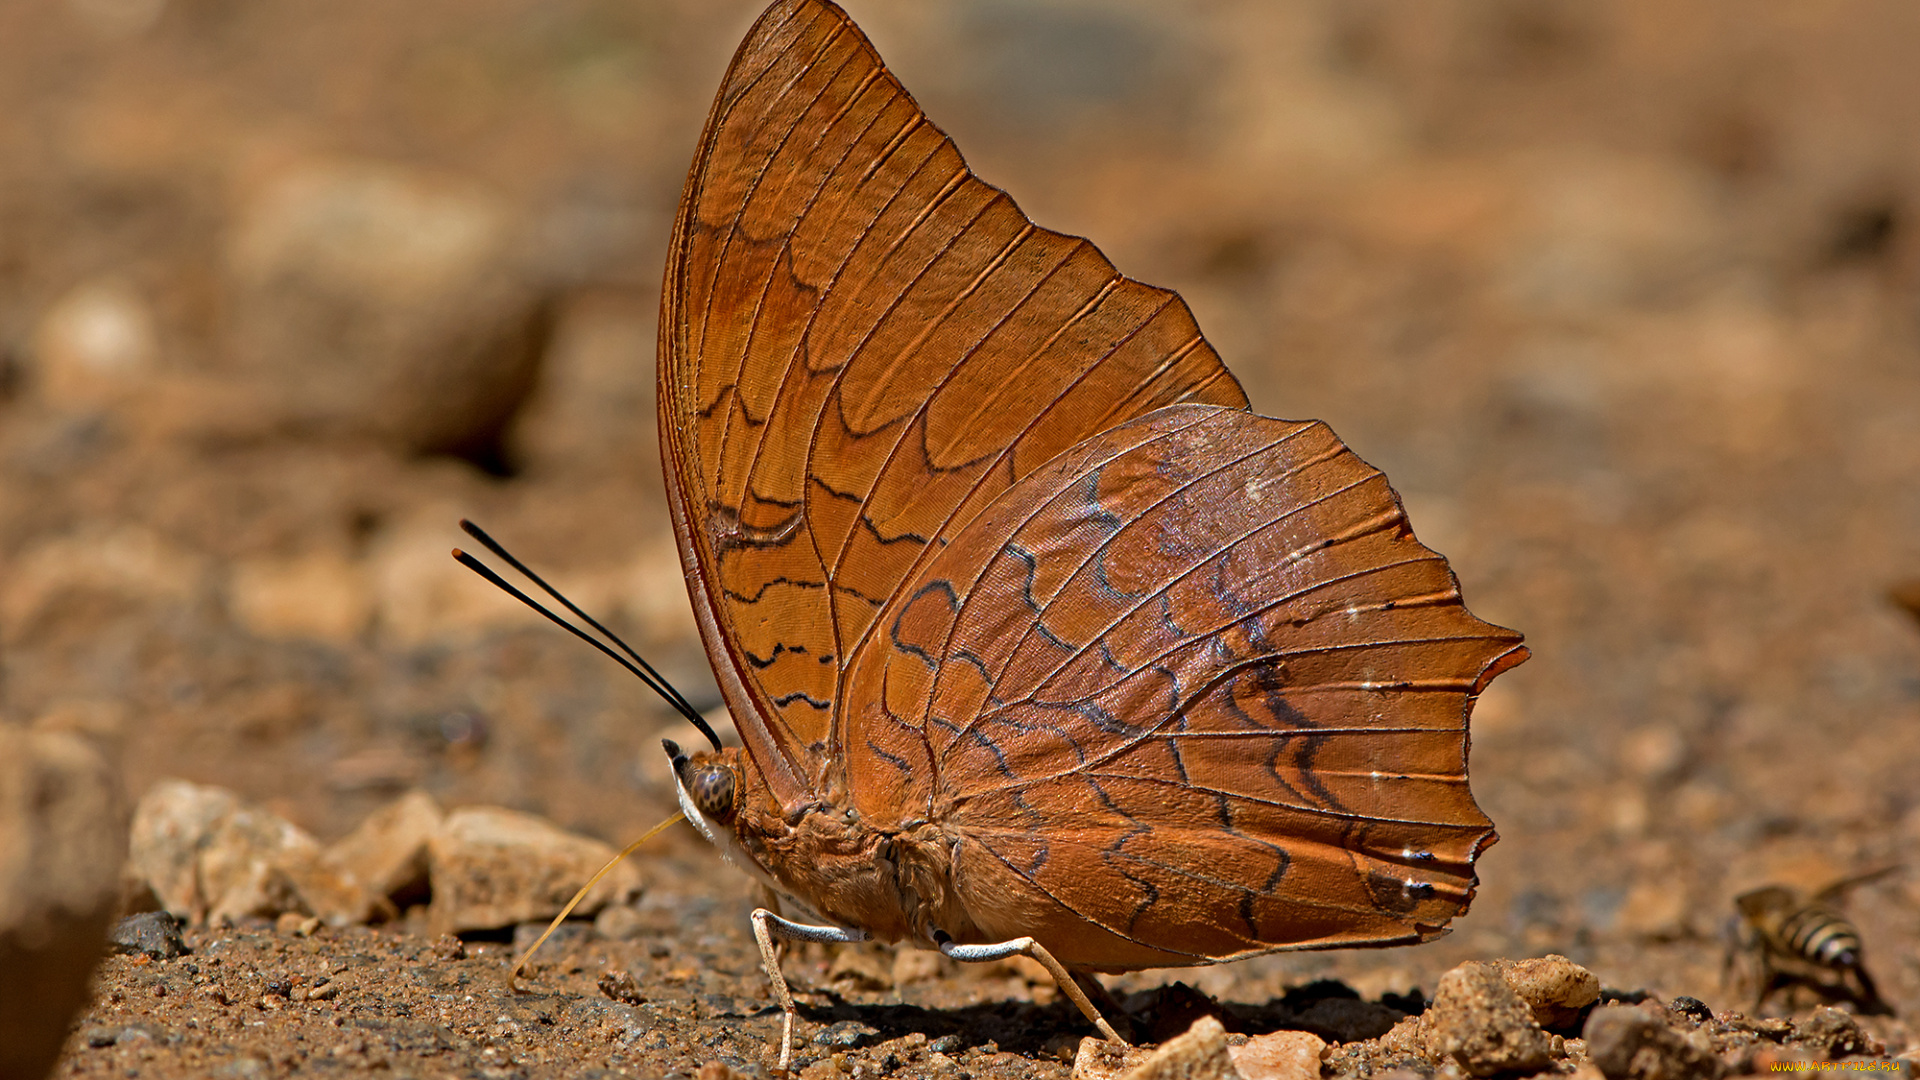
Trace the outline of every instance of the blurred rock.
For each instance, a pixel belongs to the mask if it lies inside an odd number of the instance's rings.
[[[376,629],[382,644],[402,648],[429,644],[467,642],[505,626],[529,626],[541,623],[540,617],[451,558],[450,550],[466,539],[457,527],[460,509],[450,505],[423,507],[412,517],[383,530],[373,542],[370,557],[376,600]],[[577,603],[587,604],[591,600],[568,590]]]
[[[661,646],[698,640],[698,628],[685,597],[685,573],[680,563],[677,544],[669,537],[656,542],[636,547],[630,561],[617,571],[618,577],[607,593],[609,605],[621,610],[635,624],[646,641]]]
[[[615,904],[605,907],[594,919],[594,933],[609,940],[633,940],[648,932],[651,924],[636,909],[628,905]]]
[[[1553,313],[1569,313],[1654,300],[1673,285],[1698,272],[1723,219],[1708,177],[1678,161],[1563,150],[1546,152],[1533,162],[1524,204],[1519,205],[1505,287],[1510,297],[1524,306]]]
[[[470,807],[449,813],[430,846],[430,868],[433,896],[430,921],[433,934],[504,927],[530,921],[552,919],[583,884],[618,852],[607,844],[566,831],[539,817],[500,808]],[[630,859],[617,865],[574,910],[578,915],[592,915],[608,904],[628,901],[641,892],[640,872]]]
[[[195,554],[178,548],[150,530],[134,525],[106,531],[86,530],[51,538],[23,552],[0,579],[0,640],[19,640],[44,618],[58,615],[75,594],[91,594],[160,607],[181,605],[191,600],[199,587],[204,561]]]
[[[221,789],[197,786],[183,781],[161,781],[144,796],[134,812],[127,863],[130,876],[144,883],[167,911],[198,921],[203,921],[210,906],[198,874],[199,851],[221,823],[238,808],[238,798]]]
[[[358,639],[370,623],[374,601],[367,574],[359,563],[332,552],[316,552],[290,559],[247,559],[234,566],[229,585],[229,604],[234,617],[249,631],[264,638],[316,640],[336,644],[349,644]]]
[[[1447,972],[1440,980],[1431,1007],[1420,1017],[1420,1034],[1428,1055],[1435,1060],[1451,1060],[1471,1076],[1483,1077],[1537,1071],[1549,1064],[1550,1043],[1528,1006],[1506,981],[1497,965],[1471,961]]]
[[[77,735],[0,726],[0,1077],[39,1078],[54,1064],[74,1010],[87,999],[89,983],[118,894],[119,867],[125,851],[125,820],[116,778],[98,753]]]
[[[811,1040],[814,1045],[843,1049],[850,1049],[869,1044],[876,1040],[880,1033],[875,1027],[856,1021],[849,1020],[832,1023],[816,1032]],[[931,1050],[950,1053],[960,1049],[960,1041],[957,1036],[947,1035],[928,1044]],[[948,1044],[942,1046],[942,1040],[951,1040]]]
[[[344,876],[356,881],[374,894],[390,899],[424,893],[428,882],[428,853],[432,837],[439,831],[445,818],[442,810],[430,795],[414,790],[368,816],[353,831],[329,847],[321,858],[325,864]]]
[[[1410,138],[1408,119],[1388,94],[1345,71],[1330,70],[1317,16],[1308,9],[1260,6],[1215,12],[1222,56],[1202,66],[1234,104],[1222,117],[1230,126],[1221,131],[1219,170],[1257,178],[1262,186],[1285,192],[1306,181],[1341,182],[1402,156]]]
[[[636,980],[629,970],[623,969],[609,969],[603,972],[597,984],[600,991],[610,999],[630,1005],[637,1005],[644,1002],[645,998]]]
[[[1830,1061],[1852,1056],[1884,1054],[1885,1048],[1864,1031],[1855,1017],[1845,1011],[1829,1006],[1820,1006],[1799,1027],[1799,1039],[1818,1047]]]
[[[33,718],[30,727],[34,732],[55,733],[79,738],[99,753],[111,768],[120,764],[128,722],[129,709],[124,701],[92,697],[72,697],[53,702]]]
[[[1386,1033],[1404,1016],[1402,1012],[1384,1005],[1355,998],[1328,997],[1314,1002],[1295,1016],[1292,1023],[1304,1031],[1313,1033],[1328,1041],[1344,1043],[1376,1038]]]
[[[616,466],[625,467],[657,457],[653,363],[647,362],[656,345],[657,297],[615,293],[592,293],[568,301],[557,314],[551,341],[541,359],[537,382],[524,408],[515,418],[508,438],[512,457],[531,474],[540,475]]]
[[[152,787],[135,810],[128,859],[129,876],[144,881],[168,911],[196,922],[222,921],[251,916],[273,918],[290,911],[314,915],[335,926],[366,922],[381,901],[353,880],[321,864],[319,843],[298,827],[262,808],[245,805],[231,791],[168,779]]]
[[[68,0],[68,7],[89,29],[105,38],[116,39],[137,37],[153,27],[167,7],[166,0]]]
[[[1687,935],[1689,917],[1692,910],[1687,890],[1668,875],[1636,882],[1626,894],[1613,928],[1619,932],[1653,940],[1671,940]]]
[[[495,439],[531,385],[544,329],[540,290],[517,265],[520,224],[507,204],[472,183],[387,163],[307,158],[284,166],[245,193],[227,252],[233,349],[245,370],[267,381],[293,420],[319,428],[373,436],[408,450],[470,452]]]
[[[1407,1018],[1399,1022],[1378,1040],[1382,1049],[1393,1054],[1422,1056],[1426,1055],[1424,1014]]]
[[[112,951],[125,954],[143,954],[153,959],[171,959],[185,954],[187,950],[180,932],[180,923],[177,917],[166,911],[152,911],[128,916],[119,920],[113,927],[108,938]]]
[[[1916,620],[1920,620],[1920,578],[1898,581],[1888,589],[1888,598],[1895,605],[1913,616]]]
[[[1695,1025],[1712,1021],[1713,1015],[1711,1008],[1697,998],[1682,995],[1673,998],[1666,1003],[1666,1010],[1669,1018],[1677,1020],[1683,1018],[1687,1022]]]
[[[1702,1038],[1698,1042],[1673,1030],[1661,1015],[1636,1006],[1604,1006],[1591,1013],[1583,1032],[1589,1059],[1610,1080],[1680,1080],[1701,1077],[1711,1080],[1724,1072],[1724,1065]]]
[[[940,975],[946,962],[945,956],[929,950],[902,948],[896,952],[892,967],[892,981],[895,986],[903,986],[936,978]]]
[[[1154,1049],[1140,1064],[1124,1074],[1125,1080],[1239,1080],[1228,1050],[1224,1028],[1217,1018],[1206,1016],[1196,1021],[1189,1030]]]
[[[870,948],[849,946],[838,948],[828,966],[827,978],[830,983],[848,982],[862,990],[885,990],[892,989],[891,966]]]
[[[1149,1044],[1156,1044],[1170,1040],[1187,1031],[1202,1017],[1221,1015],[1221,1006],[1213,998],[1182,980],[1126,995],[1122,1002],[1126,1014],[1139,1019],[1135,1034]]]
[[[1146,1059],[1151,1050],[1140,1047],[1125,1047],[1096,1036],[1089,1036],[1081,1039],[1073,1056],[1070,1080],[1118,1080]]]
[[[146,299],[128,282],[112,276],[80,283],[55,302],[42,317],[35,331],[33,353],[40,397],[57,407],[72,409],[100,408],[120,403],[138,391],[156,364],[160,347],[153,317]]]
[[[1229,1047],[1229,1055],[1235,1068],[1244,1080],[1314,1080],[1320,1076],[1322,1055],[1328,1044],[1316,1035],[1302,1031],[1279,1031],[1249,1039],[1245,1044]]]
[[[1196,1021],[1186,1032],[1157,1047],[1127,1047],[1095,1037],[1082,1038],[1073,1059],[1072,1080],[1241,1080],[1228,1050],[1224,1028],[1217,1018],[1206,1016]]]
[[[1598,1000],[1600,992],[1599,980],[1591,972],[1563,956],[1555,955],[1515,962],[1499,961],[1506,982],[1526,1004],[1541,1027],[1550,1030],[1563,1030],[1577,1024],[1583,1010]]]
[[[421,505],[406,517],[382,528],[369,544],[368,567],[374,593],[376,635],[382,644],[405,647],[467,643],[509,627],[546,626],[543,619],[448,556],[451,547],[474,548],[456,524],[467,508],[450,502]],[[659,663],[661,654],[677,648],[698,648],[698,630],[687,600],[685,576],[671,535],[635,545],[616,560],[586,565],[541,565],[538,569],[583,608],[616,625],[625,624],[627,640]],[[670,794],[671,773],[663,754],[643,765]],[[514,537],[501,537],[513,548]],[[581,527],[596,527],[597,518]]]
[[[1621,763],[1631,774],[1644,781],[1655,781],[1671,775],[1687,763],[1690,751],[1680,733],[1670,726],[1650,725],[1622,736],[1619,746]]]

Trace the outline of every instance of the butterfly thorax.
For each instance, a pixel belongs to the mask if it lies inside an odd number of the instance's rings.
[[[689,758],[680,778],[682,802],[690,820],[734,863],[768,886],[833,925],[863,930],[881,942],[911,939],[931,946],[943,935],[964,943],[983,938],[951,886],[953,838],[933,822],[914,822],[898,828],[877,828],[866,823],[847,801],[825,797],[789,811],[780,807],[751,758],[735,747]],[[690,782],[726,769],[735,787],[731,806],[702,805]]]

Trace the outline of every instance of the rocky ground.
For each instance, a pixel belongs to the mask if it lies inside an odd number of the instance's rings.
[[[57,1072],[172,1077],[386,1069],[394,1075],[650,1075],[764,1067],[775,1016],[745,924],[754,896],[683,828],[639,854],[625,895],[546,952],[524,995],[503,984],[522,908],[480,928],[448,914],[477,878],[450,838],[512,834],[527,852],[626,842],[673,810],[659,739],[687,733],[615,668],[516,609],[446,557],[471,516],[639,645],[703,708],[718,704],[693,633],[658,485],[651,346],[667,224],[712,90],[757,4],[703,0],[67,1],[0,6],[0,813],[0,922],[0,998],[0,1064],[13,1069],[84,995],[76,961],[115,918],[195,881],[182,956],[109,956],[65,1041]],[[1263,413],[1323,419],[1396,482],[1421,537],[1451,558],[1475,612],[1526,633],[1535,659],[1497,682],[1474,718],[1473,788],[1503,837],[1481,862],[1482,891],[1451,937],[1415,950],[1307,955],[1109,980],[1143,1040],[1191,1033],[1181,1069],[1302,1057],[1311,1044],[1242,1039],[1305,1029],[1334,1074],[1581,1071],[1645,1078],[1765,1070],[1773,1060],[1908,1059],[1920,990],[1920,600],[1920,86],[1909,52],[1920,15],[1896,0],[1755,8],[1743,3],[1348,3],[870,0],[850,7],[937,122],[1040,223],[1094,237],[1127,273],[1179,289]],[[1019,965],[963,970],[918,954],[802,949],[789,956],[814,1075],[1094,1075],[1130,1064],[1080,1051],[1081,1021]],[[1803,986],[1764,1003],[1724,972],[1734,896],[1772,882],[1803,893],[1891,866],[1840,897],[1893,1017],[1845,1019]],[[227,792],[183,801],[256,854],[217,873],[122,861],[118,821],[172,779]],[[1480,961],[1564,955],[1622,1003],[1530,1029]],[[414,792],[439,814],[405,880],[338,882],[349,838]],[[1498,1065],[1485,1033],[1534,1048]]]

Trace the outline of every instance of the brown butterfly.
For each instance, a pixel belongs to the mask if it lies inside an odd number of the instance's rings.
[[[1467,907],[1477,882],[1472,864],[1496,834],[1467,789],[1467,713],[1490,679],[1527,657],[1519,635],[1470,616],[1445,559],[1415,541],[1395,491],[1321,424],[1258,417],[1176,294],[1124,278],[1090,242],[1036,227],[1005,193],[976,178],[843,12],[824,0],[779,0],[758,20],[733,60],[701,138],[672,235],[660,321],[659,420],[673,520],[702,637],[745,748],[673,755],[684,812],[731,860],[794,904],[804,923],[757,909],[752,924],[785,1015],[780,1068],[790,1061],[794,1009],[771,939],[907,941],[966,961],[1032,955],[1108,1038],[1119,1039],[1075,983],[1075,974],[1226,961],[1276,950],[1424,942]]]

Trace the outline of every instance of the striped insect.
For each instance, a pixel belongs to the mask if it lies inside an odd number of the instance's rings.
[[[1790,887],[1774,884],[1748,891],[1734,898],[1738,916],[1730,925],[1728,971],[1744,960],[1756,1012],[1776,990],[1802,986],[1824,999],[1851,1001],[1868,1014],[1891,1014],[1865,967],[1858,927],[1835,906],[1847,890],[1891,872],[1891,867],[1829,885],[1809,899]]]

